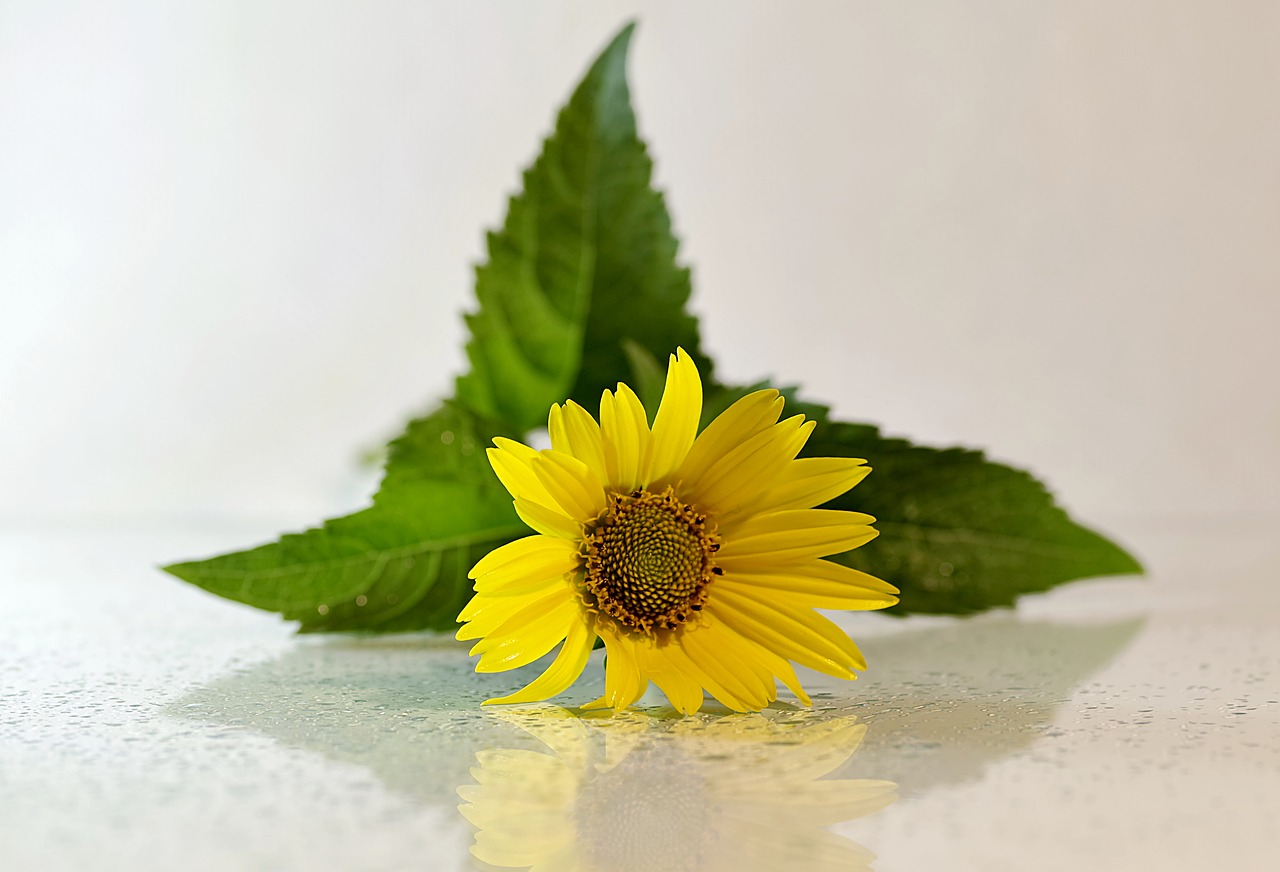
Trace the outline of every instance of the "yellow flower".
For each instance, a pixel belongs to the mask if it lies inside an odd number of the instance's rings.
[[[696,367],[683,349],[671,356],[665,390],[651,430],[638,396],[624,384],[602,394],[599,424],[576,402],[550,408],[550,449],[541,451],[501,437],[487,455],[533,535],[495,549],[470,570],[477,592],[459,616],[458,639],[476,639],[477,672],[503,671],[527,665],[564,641],[551,666],[523,690],[488,703],[530,702],[558,695],[580,676],[598,636],[606,648],[605,693],[588,707],[626,708],[654,682],[682,714],[698,710],[706,691],[737,712],[759,710],[777,698],[777,678],[804,704],[810,704],[790,661],[849,680],[866,662],[847,634],[813,608],[879,609],[896,603],[896,588],[867,574],[821,559],[862,545],[877,535],[867,514],[813,508],[850,489],[870,471],[863,459],[797,457],[815,423],[798,415],[779,421],[784,402],[776,390],[757,390],[734,403],[698,434],[703,391]]]
[[[867,728],[855,718],[776,712],[719,718],[654,719],[632,712],[606,719],[579,719],[560,709],[504,712],[502,717],[541,741],[544,750],[509,748],[478,751],[473,784],[458,787],[461,814],[477,828],[471,854],[491,866],[546,872],[650,872],[680,870],[707,872],[796,869],[812,872],[851,872],[869,869],[874,856],[868,849],[824,828],[876,812],[895,801],[897,785],[883,780],[833,778],[859,747]]]

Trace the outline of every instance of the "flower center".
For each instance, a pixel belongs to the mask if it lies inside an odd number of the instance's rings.
[[[585,587],[589,603],[631,629],[651,632],[655,629],[673,629],[704,607],[708,583],[721,571],[711,562],[711,555],[720,548],[718,537],[707,529],[706,518],[676,498],[670,487],[660,495],[644,490],[612,495],[607,508],[588,528],[584,541],[586,552]]]

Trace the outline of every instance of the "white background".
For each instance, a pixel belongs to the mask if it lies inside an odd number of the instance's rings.
[[[1230,519],[1280,508],[1277,326],[1280,322],[1280,5],[1269,2],[734,2],[180,3],[16,2],[0,2],[0,519],[265,516],[300,526],[359,505],[370,482],[355,460],[449,388],[462,363],[460,311],[471,305],[470,271],[518,178],[585,64],[628,16],[641,18],[631,63],[635,100],[694,275],[706,343],[726,378],[800,381],[842,413],[927,442],[972,444],[1039,473],[1082,519],[1113,524],[1138,515]]]

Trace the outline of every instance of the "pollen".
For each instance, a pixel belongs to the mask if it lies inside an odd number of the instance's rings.
[[[704,516],[679,500],[669,487],[662,494],[643,490],[610,495],[606,509],[586,531],[584,592],[588,605],[610,616],[626,628],[650,634],[659,629],[672,630],[703,609],[710,581],[719,573],[710,556],[719,548],[719,541]]]

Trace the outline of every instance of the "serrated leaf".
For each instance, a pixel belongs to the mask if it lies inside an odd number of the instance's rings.
[[[601,391],[630,375],[652,409],[660,390],[661,362],[678,345],[693,355],[708,387],[703,424],[747,389],[716,388],[709,360],[700,353],[697,322],[686,310],[690,275],[679,263],[663,196],[651,188],[652,164],[638,136],[624,68],[632,29],[629,25],[602,53],[559,115],[556,130],[524,177],[525,191],[513,198],[503,228],[489,237],[489,261],[477,270],[478,310],[468,317],[472,371],[457,381],[457,400],[413,423],[391,447],[384,482],[371,508],[252,550],[166,568],[211,592],[298,619],[304,631],[448,629],[471,590],[465,573],[484,553],[527,531],[486,463],[482,449],[494,435],[520,436],[544,424],[548,406],[569,396],[594,409]],[[1067,518],[1038,483],[1025,473],[988,462],[975,452],[939,451],[881,438],[876,428],[828,422],[813,435],[808,453],[868,456],[879,472],[836,505],[874,513],[885,536],[843,559],[895,582],[903,589],[903,610],[961,612],[1012,603],[1017,595],[1083,576],[1138,571],[1138,565],[1118,547]],[[789,407],[825,421],[826,407],[796,402],[789,392]]]
[[[627,369],[622,344],[627,339],[663,358],[679,344],[696,355],[698,340],[696,321],[683,310],[690,292],[688,271],[675,263],[676,244],[662,197],[650,187],[652,164],[637,133],[624,67],[633,27],[627,26],[602,53],[560,113],[556,127],[533,166],[523,176],[523,192],[512,198],[503,229],[488,236],[489,261],[477,269],[478,310],[466,318],[472,334],[466,349],[473,369],[458,380],[457,397],[471,408],[524,432],[545,425],[548,407],[571,396],[590,404]]]
[[[831,559],[890,581],[901,589],[900,602],[890,613],[970,613],[1013,604],[1019,596],[1082,578],[1142,572],[1141,564],[1113,542],[1073,521],[1032,474],[987,460],[980,451],[958,448],[938,449],[882,436],[876,426],[832,420],[829,407],[798,398],[795,387],[781,387],[787,414],[802,413],[819,423],[800,456],[862,457],[874,471],[854,489],[827,504],[830,508],[864,512],[875,517],[880,536],[862,547]],[[746,386],[709,386],[702,425],[742,396],[770,385],[764,382]]]
[[[165,570],[210,592],[300,621],[303,631],[433,629],[449,628],[471,592],[465,573],[481,555],[526,531],[511,507],[510,498],[494,478],[482,449],[498,428],[451,402],[410,424],[405,434],[391,445],[386,475],[372,507],[267,545],[206,560],[169,565]]]
[[[866,512],[876,517],[881,536],[861,548],[832,559],[886,579],[901,589],[900,603],[892,612],[966,613],[1015,604],[1017,597],[1081,578],[1142,572],[1140,563],[1113,542],[1073,521],[1055,502],[1043,485],[1027,472],[987,460],[980,451],[956,448],[936,449],[882,436],[874,426],[829,421],[819,424],[802,454],[806,456],[845,456],[866,458],[874,472],[853,490],[831,502],[830,507]]]
[[[557,128],[524,178],[524,192],[512,198],[503,228],[488,237],[489,261],[477,270],[478,310],[466,318],[473,333],[467,347],[473,370],[457,381],[457,403],[413,423],[393,445],[383,483],[371,508],[255,549],[167,567],[167,571],[219,595],[300,620],[303,631],[368,630],[391,631],[449,627],[472,590],[465,573],[484,553],[526,532],[481,451],[495,434],[517,436],[544,425],[550,404],[578,395],[594,408],[601,387],[626,376],[623,342],[654,357],[683,345],[708,373],[711,364],[698,353],[697,322],[684,310],[689,294],[689,272],[675,264],[676,244],[662,197],[649,187],[653,167],[637,134],[624,68],[633,26],[626,26],[601,54],[558,116]],[[605,367],[583,377],[583,366]]]

